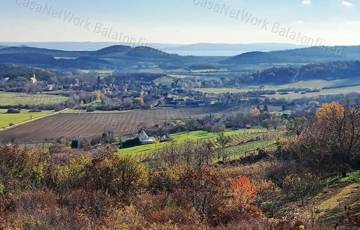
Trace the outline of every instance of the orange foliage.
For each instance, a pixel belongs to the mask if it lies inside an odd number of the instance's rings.
[[[318,121],[319,120],[327,120],[333,118],[334,118],[337,120],[343,119],[344,117],[345,109],[340,103],[336,102],[333,102],[329,104],[323,104],[320,110],[317,114]]]
[[[260,117],[261,116],[261,112],[258,108],[254,107],[256,108],[252,108],[250,111],[250,116],[255,117]]]
[[[247,177],[243,176],[240,177],[231,181],[230,182],[230,188],[234,196],[234,197],[239,198],[244,202],[248,203],[249,202],[253,200],[256,196],[256,189],[252,182]]]

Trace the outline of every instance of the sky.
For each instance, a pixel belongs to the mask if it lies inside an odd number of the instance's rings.
[[[351,45],[360,44],[360,0],[102,0],[1,0],[0,29],[0,42],[29,42],[70,41],[115,42],[140,44],[153,43],[170,43],[179,44],[202,43],[260,43],[265,42],[292,43],[304,45]]]

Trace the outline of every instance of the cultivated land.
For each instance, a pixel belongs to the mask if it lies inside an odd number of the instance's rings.
[[[43,94],[32,94],[20,93],[4,92],[0,92],[0,106],[5,106],[26,105],[48,105],[59,104],[65,102],[67,99],[67,97],[57,95]]]
[[[320,96],[333,95],[344,95],[352,93],[358,93],[360,89],[360,81],[356,79],[343,79],[339,80],[328,81],[324,80],[317,80],[301,81],[293,83],[277,85],[262,85],[261,87],[257,86],[250,85],[239,88],[196,88],[192,89],[203,93],[215,94],[234,93],[232,94],[241,93],[245,93],[253,91],[266,90],[280,90],[299,89],[303,89],[305,88],[313,90],[319,90],[319,92],[309,92],[304,94],[300,93],[295,93],[291,92],[288,94],[281,94],[265,95],[266,97],[278,99],[287,99],[291,100],[303,98],[315,98]]]
[[[21,113],[17,114],[9,114],[4,111],[6,110],[0,110],[0,130],[3,129],[8,128],[14,125],[20,124],[21,123],[26,122],[43,117],[47,116],[52,114],[53,112],[48,111],[40,112],[34,112],[22,111]]]
[[[265,129],[242,129],[238,130],[228,130],[224,132],[224,135],[228,137],[230,141],[226,146],[225,150],[230,160],[237,159],[256,152],[260,149],[269,149],[274,147],[277,138],[282,133],[267,130]],[[137,146],[129,148],[122,148],[117,151],[122,156],[128,156],[137,158],[145,161],[157,156],[158,152],[172,146],[181,146],[184,144],[191,142],[212,142],[215,148],[219,148],[220,147],[216,139],[220,134],[204,131],[192,131],[190,132],[185,132],[173,134],[170,136],[174,141],[161,143],[159,142],[154,144]]]
[[[303,98],[315,98],[320,96],[335,95],[344,95],[352,93],[356,93],[360,92],[360,86],[351,86],[347,87],[343,87],[327,89],[321,89],[320,92],[313,92],[304,94],[298,93],[291,93],[284,95],[277,94],[273,95],[269,95],[268,97],[278,99],[286,99],[291,100]]]
[[[53,142],[62,137],[69,138],[90,138],[100,136],[106,131],[111,131],[117,136],[133,135],[137,133],[140,128],[149,127],[171,120],[182,119],[206,115],[213,113],[222,112],[218,109],[212,108],[195,108],[193,109],[168,109],[146,110],[136,110],[120,112],[106,113],[63,113],[25,124],[6,131],[0,132],[0,141],[15,140],[16,143],[32,143]]]

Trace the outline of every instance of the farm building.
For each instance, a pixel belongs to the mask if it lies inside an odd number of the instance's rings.
[[[165,142],[172,141],[172,137],[171,139],[170,135],[166,134],[162,136],[161,135],[160,142]]]
[[[156,139],[153,137],[149,137],[143,129],[138,135],[138,138],[141,144],[151,144],[156,142]]]

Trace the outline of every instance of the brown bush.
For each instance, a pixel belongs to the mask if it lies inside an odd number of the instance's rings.
[[[79,212],[85,214],[90,218],[93,222],[98,223],[104,218],[108,215],[113,206],[116,206],[116,201],[110,197],[110,195],[105,193],[101,191],[88,191],[81,189],[76,189],[78,190],[73,190],[65,194],[61,195],[59,202],[61,205],[67,207],[69,211],[74,213]]]
[[[127,158],[122,158],[118,156],[113,156],[113,157],[93,163],[93,165],[89,166],[87,172],[87,176],[88,186],[95,189],[100,190],[107,192],[111,195],[116,196],[123,201],[130,201],[143,190],[146,188],[148,181],[148,172],[144,166],[137,162],[133,159]]]
[[[221,209],[225,204],[226,189],[224,181],[218,171],[210,168],[200,168],[188,170],[180,179],[179,185],[176,191],[173,195],[174,200],[176,201],[179,206],[188,209],[194,208],[199,214],[199,215],[210,223],[214,224],[218,221],[216,217],[220,216]]]
[[[42,150],[38,149],[26,149],[15,146],[9,145],[11,146],[0,146],[0,177],[3,185],[8,193],[9,192],[19,189],[30,188],[39,188],[45,184],[45,180],[48,169],[48,161],[50,157],[47,151]]]

